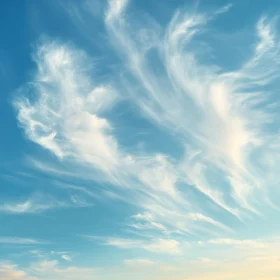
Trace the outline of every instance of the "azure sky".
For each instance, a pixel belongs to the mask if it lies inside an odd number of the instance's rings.
[[[0,280],[123,280],[127,279],[168,280],[280,280],[280,188],[280,99],[279,95],[280,69],[280,4],[278,0],[238,0],[234,1],[218,0],[185,1],[181,0],[52,0],[48,1],[24,0],[10,0],[0,2],[0,99],[1,129],[0,164]]]

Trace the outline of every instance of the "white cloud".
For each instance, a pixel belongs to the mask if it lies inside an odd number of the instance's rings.
[[[85,236],[83,237],[91,241],[99,241],[103,245],[116,247],[122,249],[141,249],[152,252],[157,253],[173,254],[178,255],[176,254],[181,254],[180,244],[178,241],[171,239],[156,238],[149,240],[136,239],[116,238],[111,237],[105,238],[93,236]]]
[[[113,168],[119,155],[118,154],[116,141],[108,134],[111,128],[107,120],[96,115],[105,106],[106,98],[108,103],[112,103],[112,99],[110,95],[111,89],[104,87],[95,87],[92,81],[85,73],[88,64],[87,59],[84,54],[66,45],[62,46],[54,42],[40,46],[35,56],[35,60],[38,66],[38,72],[36,78],[36,82],[30,90],[35,92],[37,99],[33,104],[26,96],[21,96],[14,102],[19,112],[18,119],[30,139],[51,151],[60,158],[69,157],[73,157],[77,160],[81,160],[91,163],[104,170]],[[94,92],[97,93],[96,101],[93,97]],[[107,97],[99,101],[102,95]]]
[[[96,274],[95,269],[91,268],[84,268],[72,266],[73,267],[67,267],[61,268],[58,262],[54,261],[44,260],[39,262],[31,264],[23,269],[19,268],[17,265],[11,264],[0,264],[0,279],[3,280],[61,280],[65,279],[74,280],[78,279],[85,280],[91,280],[96,279],[95,274]]]
[[[27,270],[30,274],[35,275],[38,279],[47,280],[53,280],[51,279],[60,280],[65,279],[74,280],[79,279],[84,280],[88,280],[95,279],[95,269],[91,268],[85,268],[72,266],[66,267],[60,267],[59,262],[55,260],[45,260],[40,262],[34,263],[27,268]]]
[[[39,46],[35,59],[38,69],[35,79],[32,85],[32,92],[37,96],[34,100],[29,99],[27,89],[23,88],[21,94],[14,102],[19,112],[18,119],[30,139],[51,151],[61,159],[73,161],[82,169],[85,163],[93,171],[99,173],[98,177],[115,185],[127,187],[130,191],[124,199],[137,204],[142,208],[152,211],[151,201],[157,201],[165,208],[175,208],[183,210],[186,206],[186,202],[181,198],[176,186],[180,175],[173,162],[168,156],[156,153],[151,155],[138,155],[126,153],[119,145],[117,140],[113,133],[113,128],[109,120],[99,115],[109,110],[118,97],[116,92],[110,85],[96,85],[89,74],[88,58],[84,54],[70,46],[52,42]],[[34,212],[60,205],[58,202],[48,205],[44,202],[37,205],[28,201],[22,204],[13,206],[5,205],[4,209],[16,212]],[[160,219],[160,215],[155,215],[154,220],[150,226],[163,230],[166,226]],[[71,201],[78,206],[84,206],[74,196]],[[173,219],[168,219],[170,227],[178,227],[173,223]],[[183,219],[183,213],[176,217]],[[143,225],[134,225],[143,229]],[[43,167],[45,171],[49,170]]]
[[[51,196],[37,193],[33,195],[28,199],[24,201],[20,202],[16,202],[12,201],[3,203],[2,206],[0,203],[0,212],[3,212],[11,214],[24,214],[29,213],[33,214],[42,212],[53,209],[69,207],[84,207],[90,205],[77,196],[72,196],[70,201],[66,201],[58,200]]]
[[[208,20],[207,16],[196,13],[189,13],[177,12],[173,18],[162,39],[161,43],[154,47],[162,61],[162,76],[155,75],[151,64],[147,58],[145,49],[138,45],[134,36],[135,32],[133,22],[126,24],[123,16],[117,16],[106,22],[115,46],[129,66],[131,75],[138,81],[138,95],[133,99],[139,107],[143,114],[161,127],[167,128],[169,132],[176,132],[187,146],[186,153],[190,150],[198,152],[200,156],[190,159],[187,156],[182,164],[182,172],[179,176],[185,176],[186,182],[192,185],[218,205],[240,219],[246,216],[245,211],[258,213],[254,205],[257,199],[261,199],[258,189],[261,185],[266,188],[264,181],[258,176],[256,163],[251,160],[251,154],[260,153],[260,159],[265,155],[265,151],[260,150],[260,146],[269,144],[264,124],[271,120],[271,114],[266,107],[256,107],[261,102],[273,103],[272,99],[257,88],[261,85],[268,85],[274,78],[278,77],[279,56],[276,46],[276,41],[272,23],[268,20],[262,18],[257,25],[257,35],[259,39],[255,52],[250,59],[234,72],[223,71],[221,67],[213,66],[203,62],[195,48],[199,43],[196,35],[201,35]],[[231,196],[236,202],[230,202],[226,197],[227,193],[220,189],[220,183],[210,184],[209,175],[220,177],[232,192]],[[238,184],[229,179],[234,177],[240,179]],[[136,90],[129,83],[131,93]],[[151,28],[143,23],[143,28]],[[274,137],[276,132],[271,132]]]
[[[175,240],[171,240],[163,239],[159,238],[161,239],[158,239],[154,242],[145,246],[144,248],[150,251],[155,252],[165,253],[176,254],[181,254],[180,244],[179,242]]]
[[[66,255],[62,255],[61,258],[67,261],[72,261],[72,258],[70,256]]]
[[[145,213],[143,214],[139,213],[131,217],[135,222],[129,224],[131,227],[144,230],[145,229],[150,230],[148,229],[153,230],[166,231],[166,227],[163,225],[154,221],[154,219],[151,213]]]
[[[148,258],[126,258],[117,265],[112,266],[90,267],[67,266],[68,263],[62,263],[51,258],[49,259],[47,255],[35,250],[31,253],[38,257],[38,261],[32,261],[23,266],[19,266],[6,262],[0,262],[0,280],[58,280],[67,279],[74,280],[79,279],[83,280],[98,279],[129,279],[130,276],[136,279],[162,279],[167,280],[174,279],[178,280],[187,279],[196,280],[201,279],[210,280],[218,279],[225,280],[240,279],[245,276],[248,279],[253,280],[276,279],[279,274],[279,258],[277,253],[279,252],[279,238],[273,238],[261,241],[257,240],[222,239],[210,240],[204,244],[207,248],[203,251],[199,251],[201,248],[194,243],[188,249],[188,255],[172,255],[172,258],[167,258],[155,259],[156,255],[152,259]],[[128,249],[128,254],[132,255],[132,249],[138,246],[146,246],[156,242],[156,241],[120,239],[88,237],[93,240],[102,241],[110,241],[117,246],[123,246]],[[67,255],[67,252],[51,251],[52,257],[56,256]],[[171,242],[161,241],[160,248],[167,248],[166,244]],[[217,250],[217,244],[224,246],[224,250]],[[255,246],[258,243],[267,244],[264,246]],[[183,244],[180,244],[180,249],[184,250]],[[150,251],[148,253],[150,257]]]
[[[23,271],[16,268],[18,267],[15,265],[3,264],[1,265],[0,266],[0,276],[1,280],[38,280],[38,278],[31,277],[26,275],[27,274]]]
[[[7,236],[9,237],[1,236],[0,237],[0,243],[5,244],[12,244],[29,245],[44,244],[45,242],[34,239],[28,238],[15,237]]]
[[[263,17],[256,25],[256,37],[258,41],[254,47],[252,55],[237,69],[230,72],[221,65],[211,65],[199,51],[200,41],[207,29],[207,22],[213,18],[196,12],[177,11],[166,28],[151,19],[135,24],[134,20],[125,15],[128,1],[110,0],[104,17],[109,39],[121,58],[122,84],[117,74],[110,82],[99,83],[91,63],[91,58],[71,45],[52,41],[39,45],[34,57],[37,67],[37,72],[31,83],[23,87],[14,103],[18,111],[18,119],[28,138],[51,152],[64,162],[69,162],[76,167],[78,175],[89,173],[86,178],[109,182],[113,187],[105,193],[133,204],[145,218],[135,219],[129,225],[139,231],[158,231],[158,243],[144,243],[144,249],[160,251],[161,247],[175,252],[178,245],[175,237],[167,242],[166,234],[221,235],[235,225],[227,215],[233,216],[244,223],[263,212],[267,206],[272,206],[270,190],[275,188],[279,179],[279,168],[274,157],[279,154],[280,148],[277,144],[279,137],[276,130],[278,113],[273,115],[269,109],[276,102],[265,89],[279,74],[278,38],[271,21]],[[118,139],[117,127],[113,126],[113,117],[109,114],[120,96],[130,102],[134,102],[142,116],[172,136],[183,151],[181,156],[164,155],[157,151],[149,154],[121,145]],[[137,247],[139,241],[110,240],[118,247]],[[64,173],[35,162],[43,170],[65,176],[72,172]],[[152,34],[152,43],[138,35],[138,26],[142,23],[141,34]],[[29,203],[13,207],[18,211],[28,212]],[[157,72],[150,57],[151,49],[158,59]],[[83,205],[79,199],[72,197],[72,202]],[[231,6],[227,6],[216,13],[226,12]],[[89,172],[78,173],[86,167]]]
[[[260,41],[256,47],[256,53],[259,55],[255,58],[259,58],[259,56],[272,49],[275,45],[275,35],[273,31],[272,30],[269,20],[264,17],[262,17],[259,21],[257,25],[257,30]]]
[[[136,266],[139,267],[155,265],[156,264],[155,262],[148,259],[128,259],[124,260],[124,262],[126,265],[132,266]]]
[[[223,238],[219,239],[212,239],[207,242],[211,244],[222,245],[231,245],[248,248],[248,247],[257,248],[264,248],[267,244],[263,242],[254,240],[239,240],[227,238]]]
[[[233,5],[234,4],[230,3],[226,5],[221,8],[215,12],[216,15],[225,13],[229,11],[233,6]]]
[[[106,18],[108,21],[111,20],[115,17],[117,17],[121,16],[128,3],[129,0],[109,0],[108,3],[109,4],[106,16]]]

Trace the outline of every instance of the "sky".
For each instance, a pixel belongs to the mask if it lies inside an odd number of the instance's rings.
[[[128,279],[143,280],[275,280],[280,278],[280,205],[280,100],[279,95],[280,69],[280,4],[278,0],[231,0],[163,0],[159,1],[137,0],[8,0],[0,3],[0,104],[1,126],[0,161],[0,280],[121,280]]]

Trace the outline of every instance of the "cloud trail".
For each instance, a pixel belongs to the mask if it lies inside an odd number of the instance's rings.
[[[211,235],[229,234],[237,230],[225,218],[221,219],[217,213],[245,223],[254,217],[261,216],[265,206],[275,207],[272,194],[280,180],[278,162],[280,151],[277,125],[279,121],[278,102],[276,90],[267,90],[279,77],[279,39],[274,27],[275,21],[263,17],[257,22],[255,30],[256,42],[248,59],[234,71],[223,70],[223,65],[214,65],[205,62],[196,48],[210,24],[218,15],[227,11],[230,6],[209,15],[188,11],[177,11],[166,28],[151,19],[146,22],[129,17],[129,1],[110,0],[104,18],[108,38],[122,63],[123,82],[117,73],[109,82],[99,83],[90,62],[92,58],[71,45],[50,40],[39,45],[34,56],[37,69],[32,81],[21,89],[14,104],[18,112],[18,120],[29,139],[50,151],[61,161],[70,162],[79,169],[88,168],[97,179],[112,185],[112,192],[121,193],[122,199],[135,205],[140,211],[132,216],[133,221],[128,225],[140,232],[156,232],[162,241],[167,234],[199,235],[205,232]],[[181,157],[159,153],[156,149],[153,153],[142,153],[120,144],[112,113],[121,98],[137,106],[137,113],[152,125],[164,130],[166,134],[175,136],[177,144],[184,149]],[[158,61],[157,72],[153,64]]]

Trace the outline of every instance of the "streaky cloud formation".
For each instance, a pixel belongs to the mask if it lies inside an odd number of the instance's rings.
[[[28,199],[22,202],[9,202],[11,203],[6,202],[0,205],[0,212],[11,214],[23,214],[28,213],[32,214],[39,213],[49,210],[58,208],[77,207],[85,207],[90,205],[77,196],[72,195],[68,201],[60,201],[48,195],[36,193]]]
[[[24,272],[14,264],[0,264],[0,278],[26,279],[110,279],[115,274],[120,279],[142,279],[148,275],[150,279],[224,279],[277,279],[279,259],[274,257],[280,244],[278,239],[267,235],[266,225],[273,227],[278,211],[280,172],[279,98],[278,89],[280,58],[277,18],[261,15],[250,32],[252,41],[243,51],[248,53],[244,59],[229,66],[223,56],[215,52],[224,36],[214,23],[235,7],[231,4],[204,12],[187,7],[176,10],[168,24],[141,12],[133,12],[135,1],[121,0],[108,0],[102,19],[106,44],[102,50],[114,70],[104,75],[100,74],[99,62],[91,48],[50,37],[43,38],[36,44],[32,58],[36,65],[30,81],[19,88],[13,102],[19,124],[28,139],[42,148],[46,160],[36,155],[29,157],[29,165],[55,179],[55,186],[65,189],[68,195],[61,200],[53,196],[32,196],[26,200],[0,203],[0,212],[13,215],[44,212],[48,210],[69,209],[73,210],[92,206],[91,201],[110,201],[110,207],[104,203],[99,213],[108,212],[108,224],[99,228],[98,234],[85,225],[73,233],[78,240],[102,250],[124,253],[129,250],[132,256],[122,258],[122,268],[111,267],[108,272],[95,265],[85,268],[74,265],[75,256],[66,252],[48,257],[26,265]],[[75,26],[86,32],[93,22],[94,12],[90,1],[82,1],[74,6],[64,6]],[[35,239],[0,237],[0,243],[37,244]],[[118,223],[118,231],[110,224],[115,214],[112,205],[125,217]],[[152,137],[148,132],[141,142],[131,137],[136,128],[139,133],[154,130]],[[262,249],[264,258],[262,263],[254,273],[253,267],[260,262]],[[133,112],[130,117],[122,118],[130,108]],[[227,40],[234,42],[234,35],[228,35]],[[74,266],[61,266],[60,261]]]
[[[143,240],[132,239],[116,238],[110,237],[106,239],[98,237],[92,236],[85,236],[85,239],[86,238],[93,241],[97,239],[103,239],[105,240],[101,243],[102,245],[113,246],[118,248],[125,249],[138,248],[157,253],[178,254],[182,253],[179,247],[179,242],[175,240],[169,239],[163,239],[159,238],[159,239],[145,241]]]
[[[192,209],[192,201],[184,199],[183,191],[178,189],[178,183],[192,186],[222,209],[242,220],[247,217],[249,213],[260,214],[257,205],[268,187],[264,176],[259,177],[259,170],[262,164],[263,154],[267,154],[267,149],[278,149],[270,142],[277,137],[277,132],[264,133],[268,126],[273,126],[275,119],[268,108],[273,101],[272,96],[266,95],[259,89],[277,78],[278,61],[277,42],[272,23],[262,17],[256,27],[256,37],[259,37],[251,58],[243,64],[239,70],[232,72],[223,72],[221,68],[201,63],[192,45],[211,18],[205,15],[181,12],[176,13],[162,38],[158,35],[155,45],[149,47],[143,42],[138,46],[131,34],[130,27],[126,22],[127,1],[110,1],[105,20],[110,37],[114,42],[116,49],[126,61],[131,76],[138,84],[138,91],[128,84],[130,92],[136,92],[133,100],[145,116],[158,125],[176,133],[185,149],[185,156],[175,160],[164,154],[146,155],[132,154],[125,151],[119,144],[110,120],[105,117],[107,111],[111,109],[121,93],[122,88],[113,88],[111,84],[100,85],[95,83],[89,72],[91,67],[85,54],[71,46],[54,42],[47,42],[40,45],[34,58],[38,68],[34,81],[22,90],[34,92],[34,99],[27,99],[22,94],[14,103],[18,110],[18,118],[30,139],[51,151],[60,158],[67,158],[83,164],[90,164],[95,171],[102,172],[100,176],[116,185],[125,186],[134,184],[134,191],[141,190],[146,205],[141,206],[157,215],[156,210],[151,208],[161,207],[162,202],[169,214],[163,215],[167,220],[174,209],[177,216],[184,215]],[[162,77],[156,77],[147,58],[150,48],[156,49],[162,62]],[[201,214],[195,215],[189,214],[189,220],[208,222],[221,228],[221,224],[210,217],[206,218]],[[149,200],[159,196],[158,205],[153,206]],[[270,166],[268,173],[276,172],[278,167]],[[214,178],[216,184],[210,184],[210,177]],[[258,155],[259,160],[252,159],[253,155]],[[164,85],[160,83],[165,74]],[[225,191],[219,187],[223,182]],[[267,201],[273,203],[268,196]]]
[[[92,90],[90,77],[83,75],[82,67],[78,63],[84,59],[78,51],[70,50],[68,46],[61,46],[56,43],[48,43],[39,48],[36,58],[38,65],[39,73],[33,86],[38,90],[39,98],[32,103],[27,99],[21,97],[14,102],[19,109],[19,120],[24,126],[28,125],[27,133],[29,138],[51,151],[60,158],[67,157],[83,164],[92,164],[92,167],[103,174],[103,179],[123,187],[134,183],[135,187],[132,191],[136,191],[147,200],[161,196],[157,200],[164,200],[174,208],[182,207],[185,203],[176,191],[175,184],[179,179],[174,166],[165,155],[157,154],[151,156],[128,154],[118,147],[117,139],[109,133],[112,128],[109,121],[104,118],[98,117],[97,112],[102,113],[103,108],[107,108],[108,104],[99,105],[98,98],[104,95],[106,102],[112,103],[113,98],[110,94],[109,86],[105,87],[98,86]],[[208,222],[213,225],[221,225],[210,218],[206,218],[201,214],[195,217],[190,214],[190,220]],[[89,105],[96,103],[96,113],[87,111],[95,109]],[[148,203],[142,207],[149,208],[154,206]],[[67,92],[67,98],[63,96],[63,92]],[[85,90],[84,97],[79,94]],[[173,210],[174,214],[179,217],[178,213]],[[58,94],[61,88],[62,97]],[[59,91],[52,91],[53,87]],[[157,188],[160,183],[161,188]],[[72,92],[72,96],[68,95]],[[57,79],[61,75],[63,76]]]
[[[30,245],[39,244],[43,244],[46,242],[36,240],[36,239],[27,238],[13,237],[8,237],[0,236],[0,243],[3,244],[13,244]]]

